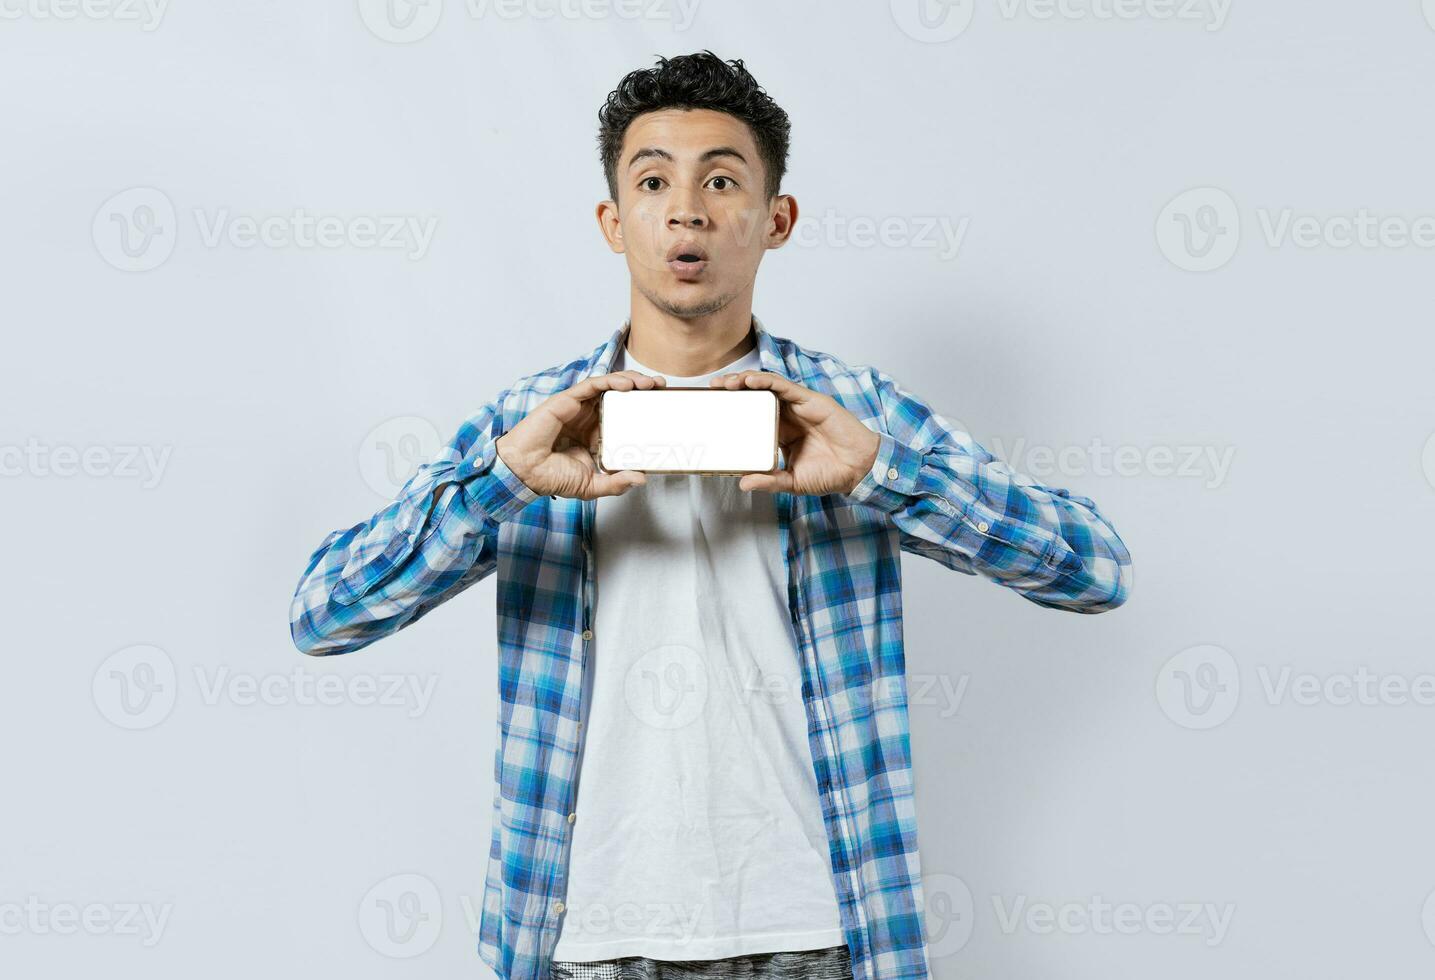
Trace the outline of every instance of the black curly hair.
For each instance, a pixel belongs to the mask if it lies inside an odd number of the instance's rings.
[[[670,108],[709,109],[727,113],[748,124],[763,162],[767,200],[777,197],[786,168],[791,125],[787,113],[768,96],[738,58],[725,62],[708,49],[697,53],[658,60],[655,68],[635,70],[624,77],[600,109],[598,141],[600,156],[611,200],[617,201],[617,166],[625,133],[634,119],[644,113]]]

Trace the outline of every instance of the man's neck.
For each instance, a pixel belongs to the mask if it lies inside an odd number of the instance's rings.
[[[734,303],[708,316],[692,319],[682,319],[650,307],[632,312],[626,346],[633,358],[658,373],[680,377],[695,377],[713,372],[748,353],[756,344],[750,305]]]

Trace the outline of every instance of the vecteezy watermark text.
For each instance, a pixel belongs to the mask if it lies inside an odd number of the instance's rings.
[[[461,6],[470,21],[582,21],[595,22],[617,20],[663,23],[673,32],[687,31],[695,19],[701,0],[464,0]],[[428,37],[443,20],[444,0],[358,0],[360,19],[370,32],[380,40],[395,44],[413,43]]]
[[[1151,22],[1196,25],[1208,33],[1221,30],[1226,24],[1233,0],[996,0],[979,4],[977,0],[889,0],[893,21],[904,34],[922,43],[943,43],[961,36],[976,20],[979,5],[985,15],[994,14],[997,19],[1008,23],[1018,21],[1084,23],[1116,23],[1142,20]]]
[[[1133,935],[1140,934],[1200,937],[1208,947],[1219,945],[1227,935],[1235,910],[1234,903],[1189,902],[1181,903],[1154,902],[1145,904],[1134,902],[1111,903],[1096,894],[1089,899],[1057,903],[1029,901],[1026,895],[1015,895],[1008,901],[998,895],[991,898],[1001,932],[1010,936],[1021,930],[1037,935],[1061,934],[1066,935]]]
[[[322,213],[303,208],[266,212],[239,212],[225,207],[191,209],[199,243],[206,249],[335,250],[389,251],[401,254],[413,262],[425,258],[433,242],[438,224],[437,216],[386,212]],[[128,272],[144,272],[157,268],[171,258],[180,235],[179,213],[166,193],[154,187],[132,187],[109,197],[95,212],[90,231],[98,254],[114,268]]]
[[[949,261],[957,258],[970,226],[970,216],[928,215],[888,215],[880,217],[861,215],[844,215],[828,207],[820,216],[800,215],[794,225],[791,241],[798,247],[847,248],[921,249],[935,251],[940,260]]]
[[[1113,476],[1124,477],[1147,476],[1162,478],[1201,479],[1208,490],[1220,487],[1228,475],[1236,447],[1194,444],[1137,446],[1133,445],[1109,446],[1096,437],[1088,444],[1056,447],[1029,443],[1023,438],[1017,438],[1008,447],[1002,438],[992,437],[988,446],[995,457],[1006,462],[1011,468],[1037,479],[1056,477]]]
[[[0,0],[0,20],[67,21],[83,20],[125,23],[139,23],[142,31],[151,32],[159,27],[169,0]]]
[[[193,212],[202,243],[209,249],[225,243],[243,249],[258,247],[310,249],[383,249],[401,251],[411,260],[420,260],[427,254],[437,227],[437,217],[406,214],[313,215],[299,207],[291,212],[265,215],[233,214],[226,207],[210,213],[198,208]]]
[[[419,718],[431,707],[439,676],[432,673],[425,675],[398,673],[360,674],[312,673],[301,663],[288,670],[260,674],[239,672],[224,664],[219,666],[196,665],[192,672],[200,704],[210,708],[226,704],[239,708],[265,707],[373,707],[402,710],[408,718]],[[141,643],[113,652],[98,667],[92,679],[92,694],[96,707],[105,718],[117,726],[129,730],[153,729],[169,717],[178,699],[181,676],[168,652],[158,647]]]
[[[155,946],[161,939],[173,909],[172,902],[158,906],[143,902],[93,902],[82,904],[67,902],[45,902],[32,893],[22,902],[0,902],[0,935],[73,935],[82,932],[89,935],[139,936],[141,945],[147,948]]]
[[[1363,664],[1350,669],[1319,672],[1279,663],[1258,663],[1254,668],[1256,687],[1243,683],[1239,665],[1230,652],[1215,644],[1203,644],[1181,651],[1166,661],[1157,675],[1156,696],[1161,709],[1176,725],[1193,730],[1207,730],[1221,725],[1233,715],[1241,701],[1243,688],[1254,691],[1268,708],[1303,707],[1435,708],[1435,673],[1405,673],[1375,670]]]
[[[173,450],[173,446],[127,445],[91,445],[83,447],[45,444],[32,437],[22,445],[0,445],[0,477],[67,478],[79,476],[93,478],[137,479],[143,489],[152,489],[159,484]]]
[[[1255,222],[1245,220],[1234,197],[1218,187],[1201,187],[1185,191],[1168,202],[1157,217],[1156,238],[1159,249],[1172,264],[1187,272],[1208,272],[1224,267],[1235,257],[1253,227],[1259,232],[1259,240],[1270,250],[1380,251],[1435,250],[1435,214],[1381,214],[1365,206],[1346,211],[1315,213],[1288,206],[1255,208]]]

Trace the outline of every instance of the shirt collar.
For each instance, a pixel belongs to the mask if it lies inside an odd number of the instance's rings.
[[[775,339],[763,326],[759,318],[754,314],[752,318],[752,327],[756,335],[760,369],[790,378]],[[631,323],[629,317],[603,346],[599,348],[590,364],[589,375],[609,374],[619,352],[624,348]]]

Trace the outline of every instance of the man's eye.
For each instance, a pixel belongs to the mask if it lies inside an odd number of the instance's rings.
[[[655,190],[659,188],[650,185],[656,183],[661,184],[662,179],[654,176],[643,179],[640,183],[640,186],[648,190]]]
[[[736,181],[729,177],[720,175],[712,178],[712,182],[716,185],[718,181],[723,182],[723,186],[715,186],[714,189],[719,190],[725,190],[733,188],[737,186]]]

